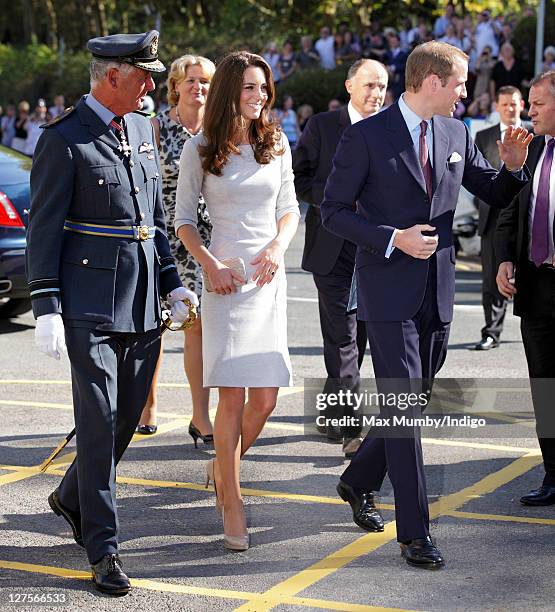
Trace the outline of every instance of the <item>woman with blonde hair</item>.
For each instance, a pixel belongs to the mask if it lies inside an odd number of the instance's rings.
[[[169,242],[182,283],[200,297],[202,289],[202,278],[201,269],[195,258],[187,251],[174,232],[175,204],[179,161],[184,144],[191,138],[201,132],[207,95],[215,68],[213,62],[202,56],[185,55],[172,62],[168,77],[168,107],[151,120],[153,124],[159,150],[162,173],[163,198]],[[191,389],[193,415],[188,428],[196,447],[199,438],[206,444],[213,444],[212,426],[209,416],[209,389],[203,388],[202,373],[202,336],[200,316],[194,326],[184,331],[184,369]],[[138,432],[146,435],[156,433],[156,406],[158,373],[162,357],[160,357],[149,396],[141,417]],[[209,246],[210,240],[211,224],[202,195],[198,193],[196,203],[196,221],[198,232],[204,245]]]
[[[272,122],[270,110],[276,96],[271,69],[262,57],[246,52],[236,52],[225,57],[217,67],[207,101],[203,133],[186,142],[180,162],[175,226],[177,235],[201,265],[208,280],[203,289],[203,333],[204,385],[219,388],[219,400],[214,425],[216,459],[207,465],[209,479],[215,479],[216,501],[224,522],[224,546],[234,550],[245,550],[250,546],[239,480],[240,458],[256,440],[276,404],[279,387],[291,385],[291,368],[287,343],[286,290],[284,255],[297,228],[300,215],[294,189],[290,148],[277,123]],[[211,248],[205,246],[197,229],[195,210],[196,197],[203,192],[213,225]]]

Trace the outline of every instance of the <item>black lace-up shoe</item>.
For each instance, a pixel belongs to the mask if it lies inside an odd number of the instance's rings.
[[[380,513],[375,504],[375,497],[373,492],[356,489],[344,482],[340,480],[336,490],[341,498],[350,504],[353,512],[353,520],[358,526],[367,531],[374,532],[380,532],[384,530],[384,523],[383,518]]]
[[[72,511],[67,508],[60,502],[58,491],[57,489],[48,496],[48,503],[55,514],[64,518],[71,527],[75,541],[79,546],[84,547],[81,529],[81,516],[79,511]]]
[[[130,591],[131,587],[129,579],[123,570],[123,565],[117,554],[108,554],[103,557],[96,563],[91,566],[92,570],[92,579],[96,589],[104,593],[118,596],[125,595]]]
[[[444,566],[444,560],[441,553],[435,545],[430,537],[414,539],[404,543],[400,543],[401,549],[401,554],[405,559],[407,563],[413,566],[428,569],[438,569]]]

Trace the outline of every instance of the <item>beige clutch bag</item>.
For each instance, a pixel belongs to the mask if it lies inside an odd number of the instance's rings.
[[[220,260],[222,263],[242,277],[245,282],[246,280],[246,271],[245,264],[242,258],[238,257]],[[204,286],[207,292],[212,292],[214,291],[209,279],[209,278],[204,269],[203,269],[202,273]],[[233,279],[236,286],[242,286],[239,282]]]

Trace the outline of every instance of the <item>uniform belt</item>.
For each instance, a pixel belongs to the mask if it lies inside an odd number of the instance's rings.
[[[118,226],[112,225],[105,225],[77,222],[66,219],[64,225],[64,230],[82,234],[119,238],[127,238],[139,241],[142,241],[154,238],[156,229],[157,228],[146,225]]]

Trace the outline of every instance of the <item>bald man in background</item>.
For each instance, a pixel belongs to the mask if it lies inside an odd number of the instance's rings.
[[[293,155],[296,195],[310,204],[306,217],[305,245],[303,254],[302,269],[312,273],[318,292],[320,321],[324,346],[324,356],[327,378],[324,393],[335,393],[340,389],[358,390],[361,366],[367,342],[365,324],[361,321],[357,322],[355,312],[347,313],[350,289],[354,270],[356,245],[326,230],[321,224],[320,205],[323,199],[325,185],[332,168],[332,160],[344,130],[349,126],[377,113],[382,107],[388,82],[388,73],[383,64],[374,60],[362,59],[356,61],[349,69],[345,86],[350,98],[349,104],[339,110],[317,114],[308,121]],[[343,451],[347,458],[351,458],[361,444],[361,426],[339,428],[328,426],[325,431],[329,440],[343,442]],[[325,416],[343,416],[333,412],[329,406]]]

